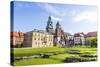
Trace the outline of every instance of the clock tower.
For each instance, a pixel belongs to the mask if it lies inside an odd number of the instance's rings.
[[[53,22],[51,20],[51,16],[49,16],[48,19],[46,28],[46,32],[51,33],[53,33]]]

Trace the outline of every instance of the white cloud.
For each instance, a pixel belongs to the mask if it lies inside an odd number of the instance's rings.
[[[60,13],[56,8],[53,8],[55,7],[47,3],[45,4],[38,4],[38,6],[45,10],[47,12],[51,14],[53,14],[57,16],[61,14]]]
[[[97,12],[95,11],[85,11],[83,12],[82,12],[76,15],[76,17],[75,15],[73,19],[74,21],[75,22],[80,22],[85,21],[93,23],[96,23],[97,21]]]
[[[60,12],[52,6],[48,4],[45,4],[44,8],[45,8],[47,12],[48,10],[48,12],[56,15],[60,15]]]
[[[62,21],[62,18],[58,17],[60,18],[53,16],[51,16],[52,19],[56,21]]]
[[[51,15],[52,15],[51,18],[56,21],[61,21],[62,19],[66,14],[65,12],[57,9],[52,5],[47,3],[45,4],[38,4],[38,6],[47,12]]]

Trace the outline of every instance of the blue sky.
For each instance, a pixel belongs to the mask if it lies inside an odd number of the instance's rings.
[[[14,1],[14,12],[13,10],[14,14],[14,31],[18,31],[27,32],[35,29],[44,30],[45,30],[47,24],[48,16],[51,16],[53,22],[53,26],[55,30],[55,26],[57,22],[58,20],[59,22],[60,23],[62,28],[65,31],[63,32],[68,32],[72,34],[76,33],[77,32],[84,32],[97,31],[97,7],[95,6],[79,5],[65,4],[61,4],[45,3],[29,2],[18,1]]]

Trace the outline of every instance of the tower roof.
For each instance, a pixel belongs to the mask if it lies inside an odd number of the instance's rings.
[[[58,20],[56,25],[60,25]]]
[[[50,21],[51,20],[51,16],[49,16]]]

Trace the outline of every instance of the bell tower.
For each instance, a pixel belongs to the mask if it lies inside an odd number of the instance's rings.
[[[62,33],[61,24],[60,26],[59,21],[57,21],[55,32],[56,37],[61,37]]]
[[[51,16],[49,16],[48,19],[46,28],[46,32],[51,33],[53,32],[53,22],[51,20]]]

